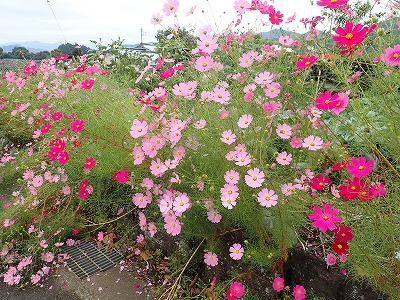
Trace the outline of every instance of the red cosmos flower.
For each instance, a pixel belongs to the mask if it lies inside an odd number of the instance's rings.
[[[79,233],[79,229],[77,228],[73,228],[72,231],[73,236],[74,235],[78,235]]]
[[[269,10],[269,20],[272,24],[277,25],[283,22],[283,14],[280,13],[280,11],[275,11],[273,8]]]
[[[125,170],[121,170],[117,172],[113,175],[112,179],[116,180],[121,183],[124,183],[128,181],[129,179],[129,172]]]
[[[343,162],[339,162],[331,168],[334,170],[339,171],[344,169],[346,165],[346,161],[341,161]]]
[[[331,182],[329,182],[329,178],[328,176],[324,177],[323,178],[322,174],[318,174],[318,176],[313,178],[310,185],[313,189],[320,190],[324,190],[326,186],[327,186],[331,185]]]
[[[317,2],[317,5],[322,6],[326,8],[329,8],[334,9],[343,7],[347,5],[348,0],[321,0]]]
[[[301,69],[304,69],[312,66],[318,59],[318,57],[314,55],[310,56],[306,56],[300,57],[296,64],[297,67]]]
[[[91,79],[87,79],[81,82],[81,84],[82,89],[88,90],[93,88],[91,87],[93,87],[95,82],[93,82],[95,81]]]
[[[51,124],[50,123],[46,123],[44,124],[43,124],[41,128],[41,132],[44,134],[48,132],[51,128]]]
[[[60,153],[60,155],[58,159],[59,163],[59,164],[64,165],[69,161],[69,156],[68,152],[64,152]]]
[[[69,56],[67,54],[63,54],[61,55],[56,57],[56,60],[62,61],[67,59]]]
[[[86,190],[88,186],[88,180],[84,179],[86,180],[82,180],[80,184],[80,190]]]
[[[358,198],[363,201],[369,200],[371,199],[371,195],[369,189],[369,185],[361,179],[357,177],[352,180],[348,179],[347,178],[347,183],[343,184],[344,185],[339,186],[339,194],[343,199],[345,201],[353,200]]]
[[[338,27],[335,31],[338,35],[333,37],[333,39],[337,44],[339,47],[351,49],[358,45],[359,44],[364,40],[367,35],[369,31],[368,27],[361,24],[357,24],[355,25],[351,22],[347,22],[344,28],[340,27]]]
[[[354,237],[353,235],[350,227],[342,225],[340,225],[335,233],[335,235],[336,239],[340,242],[344,242],[351,241]]]
[[[82,120],[76,120],[72,122],[71,121],[70,127],[73,132],[79,132],[84,129],[84,121]]]
[[[82,73],[87,69],[86,65],[81,65],[77,67],[75,71],[78,73]]]
[[[88,190],[86,189],[82,189],[80,190],[78,195],[81,199],[86,200],[90,194]]]
[[[93,158],[86,158],[86,163],[83,164],[83,167],[86,169],[90,169],[94,167],[95,167],[96,163],[96,160]]]
[[[349,248],[347,242],[341,242],[337,239],[335,239],[332,245],[332,248],[336,254],[340,256],[340,255],[347,254]]]

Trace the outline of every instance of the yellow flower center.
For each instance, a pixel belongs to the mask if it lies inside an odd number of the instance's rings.
[[[345,36],[345,38],[349,40],[353,38],[353,34],[351,33],[347,33]]]

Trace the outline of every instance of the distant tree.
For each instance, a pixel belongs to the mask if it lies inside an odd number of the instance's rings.
[[[197,44],[197,40],[192,31],[185,28],[180,28],[176,30],[172,28],[166,28],[168,29],[158,30],[156,37],[157,41],[156,46],[156,53],[163,57],[172,58],[178,62],[185,62],[189,60],[191,56],[191,49],[195,48]]]
[[[51,57],[55,57],[59,56],[63,54],[67,54],[65,53],[64,53],[57,48],[57,49],[50,50],[52,51],[50,53]]]
[[[3,48],[0,47],[0,58],[4,57],[3,56],[3,52],[4,52]]]
[[[13,54],[15,58],[20,59],[31,59],[32,54],[31,54],[29,50],[28,50],[24,47],[14,47],[12,51],[12,55]]]
[[[60,54],[67,54],[73,56],[79,56],[85,54],[87,54],[89,51],[91,49],[83,45],[82,46],[77,44],[78,43],[73,44],[69,43],[65,43],[67,44],[63,44],[59,45],[57,49],[62,53]]]
[[[50,52],[48,51],[42,51],[32,54],[32,59],[37,60],[41,60],[46,59],[51,57]]]

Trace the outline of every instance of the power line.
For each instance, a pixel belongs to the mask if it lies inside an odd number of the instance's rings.
[[[62,30],[57,18],[51,5],[49,0],[47,0],[47,2],[50,8],[55,19],[59,29],[64,39],[65,44],[67,44],[66,38]]]

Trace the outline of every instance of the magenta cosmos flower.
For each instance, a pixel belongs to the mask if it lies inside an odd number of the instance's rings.
[[[318,57],[314,55],[310,56],[306,56],[302,57],[298,60],[296,64],[297,68],[302,69],[308,68],[312,66],[318,59]]]
[[[293,293],[292,294],[295,299],[296,300],[302,300],[304,299],[306,295],[306,291],[304,287],[300,285],[296,285],[293,289]]]
[[[82,81],[81,84],[82,89],[88,90],[93,88],[91,87],[93,87],[95,82],[93,81],[95,80],[89,79]]]
[[[367,162],[365,157],[362,157],[358,158],[352,158],[346,166],[347,171],[348,170],[349,174],[355,177],[359,177],[366,176],[371,172],[374,166],[374,160],[372,159],[368,161]]]
[[[75,132],[79,132],[84,129],[84,121],[82,120],[76,120],[72,122],[71,121],[70,127],[71,131]]]
[[[244,295],[245,289],[241,282],[233,282],[230,287],[229,290],[232,294],[233,296],[237,298],[241,298]]]
[[[338,8],[343,7],[347,5],[348,0],[321,0],[317,2],[317,5],[321,6],[325,8],[335,9]]]
[[[334,230],[338,227],[334,224],[342,222],[342,219],[339,217],[335,217],[338,213],[338,209],[332,209],[330,205],[329,204],[325,204],[323,210],[323,211],[317,206],[313,206],[313,212],[314,210],[315,214],[310,214],[309,217],[310,220],[314,220],[313,225],[323,232],[325,232],[329,229],[330,230]]]
[[[393,66],[400,66],[400,44],[398,44],[393,47],[394,48],[387,48],[384,53],[380,57],[382,61],[383,62],[388,65]]]
[[[368,31],[368,27],[364,26],[361,24],[357,24],[355,25],[351,22],[347,22],[344,28],[340,27],[338,27],[335,31],[338,35],[333,37],[333,39],[339,47],[346,48],[353,48],[359,44],[366,38]]]
[[[284,279],[280,277],[276,277],[274,280],[272,285],[274,290],[277,292],[279,292],[283,290],[284,288]]]

